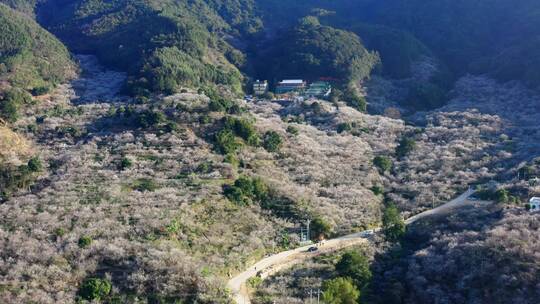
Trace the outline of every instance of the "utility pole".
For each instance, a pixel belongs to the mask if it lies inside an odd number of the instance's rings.
[[[317,297],[317,304],[320,304],[320,296],[322,293],[321,289],[319,288],[317,288],[316,292],[314,289],[310,288],[308,293],[307,291],[306,294],[309,294],[309,304],[312,304],[313,302],[313,293],[316,293]]]
[[[308,219],[307,222],[307,230],[306,237],[307,237],[306,241],[309,241],[310,239],[310,225],[311,219]]]
[[[313,289],[311,287],[309,290],[309,303],[312,304]]]

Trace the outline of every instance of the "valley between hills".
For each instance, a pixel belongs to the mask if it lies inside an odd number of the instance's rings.
[[[219,303],[290,304],[313,303],[535,303],[540,294],[540,212],[540,98],[538,70],[538,4],[533,1],[426,2],[397,0],[325,1],[192,0],[0,0],[0,303]],[[282,93],[284,83],[301,85]],[[312,95],[307,91],[318,87],[326,91]]]

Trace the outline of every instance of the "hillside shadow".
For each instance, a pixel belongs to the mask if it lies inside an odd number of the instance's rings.
[[[504,211],[500,207],[486,208],[469,206],[460,208],[450,215],[435,215],[420,220],[409,226],[405,235],[398,244],[391,245],[376,255],[372,266],[373,276],[372,283],[364,296],[366,301],[373,303],[407,303],[406,299],[411,296],[407,279],[411,266],[410,261],[415,259],[430,260],[437,260],[433,256],[441,253],[435,249],[439,241],[445,237],[464,235],[464,239],[476,237],[486,235],[504,216]],[[445,267],[445,261],[441,261],[441,269]]]
[[[75,93],[75,97],[70,101],[75,104],[81,104],[114,101],[120,99],[125,99],[120,93],[127,77],[126,73],[110,70],[100,64],[97,58],[93,55],[75,55],[78,61],[82,71],[80,77],[72,81],[71,84]]]
[[[453,99],[444,107],[437,110],[438,112],[467,111],[477,111],[482,114],[498,116],[502,119],[504,134],[508,136],[508,141],[512,146],[513,157],[518,161],[529,161],[540,153],[540,101],[540,96],[539,92],[528,88],[518,82],[500,83],[483,76],[466,76],[458,81],[453,92]]]

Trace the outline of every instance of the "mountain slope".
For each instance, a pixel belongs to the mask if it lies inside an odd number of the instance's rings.
[[[540,272],[540,267],[536,261],[540,243],[537,235],[540,229],[538,223],[539,215],[517,210],[501,210],[496,207],[489,210],[469,207],[455,214],[422,220],[412,226],[406,236],[400,253],[393,251],[381,256],[376,263],[372,294],[368,301],[375,303],[433,303],[437,302],[454,303],[533,303],[540,294],[537,283]]]
[[[20,12],[21,12],[29,16],[34,16],[34,14],[35,8],[38,2],[43,2],[40,0],[2,0],[1,2]]]
[[[79,78],[67,83],[69,73],[58,72],[73,65],[61,61],[69,52],[29,18],[1,4],[7,31],[0,32],[6,53],[20,70],[6,70],[0,112],[10,129],[0,124],[0,160],[10,164],[0,169],[0,303],[68,303],[89,301],[115,303],[230,303],[225,281],[264,255],[297,246],[310,218],[313,238],[338,236],[380,225],[384,206],[396,206],[395,215],[408,217],[431,208],[476,183],[512,179],[521,185],[502,184],[499,193],[508,205],[540,190],[529,183],[540,171],[529,160],[540,153],[538,94],[516,81],[502,85],[484,76],[459,77],[462,73],[486,71],[503,79],[508,69],[514,72],[505,79],[534,78],[534,63],[529,76],[520,76],[535,60],[535,19],[524,12],[535,3],[526,1],[511,9],[507,0],[467,2],[436,1],[422,8],[422,1],[378,1],[130,0],[3,0],[49,28],[75,52],[96,54],[106,66],[101,66],[93,55],[76,55],[83,69]],[[520,231],[517,245],[497,234],[501,226],[494,222],[487,234],[477,217],[472,217],[474,231],[429,232],[438,225],[420,226],[424,244],[389,257],[399,264],[381,265],[381,297],[397,295],[412,302],[447,301],[463,302],[469,274],[494,285],[502,284],[525,300],[536,291],[538,266],[523,270],[519,263],[532,264],[535,258],[522,244],[530,241],[536,249],[536,218],[520,214],[508,226]],[[291,77],[333,77],[364,93],[369,102],[386,97],[392,106],[407,98],[416,110],[442,106],[446,92],[431,86],[448,64],[457,78],[448,106],[402,118],[399,107],[381,108],[387,117],[362,113],[341,100],[350,93],[334,94],[330,100],[258,100],[251,102],[236,98],[252,68],[268,79]],[[493,266],[509,266],[499,278],[474,268],[484,256],[475,256],[475,249],[492,257]],[[525,23],[503,29],[493,18],[506,9]],[[64,82],[49,94],[33,98],[26,92],[43,93],[41,86]],[[495,48],[490,26],[508,35]],[[439,260],[453,261],[443,267],[453,278],[439,278]],[[398,281],[411,290],[388,295]],[[510,255],[496,246],[499,241],[520,259],[508,261]],[[123,85],[136,97],[118,96]],[[483,300],[475,293],[465,299]],[[521,291],[512,283],[530,287]],[[373,79],[381,86],[373,91]]]
[[[236,93],[241,92],[242,76],[233,64],[242,65],[242,55],[225,41],[225,35],[254,34],[260,26],[256,18],[251,16],[251,1],[174,1],[170,0],[152,1],[129,1],[125,0],[108,2],[94,1],[46,1],[38,10],[39,20],[66,43],[74,52],[95,53],[105,64],[127,71],[131,75],[129,87],[132,93],[146,95],[149,91],[170,93],[179,91],[181,87],[224,86]]]
[[[10,85],[28,90],[44,87],[48,88],[74,76],[75,67],[66,48],[53,36],[40,27],[34,20],[11,9],[4,4],[0,4],[0,25],[2,29],[0,36],[0,82],[6,82]]]
[[[263,47],[261,53],[257,59],[259,76],[269,79],[280,79],[293,77],[316,80],[320,77],[334,78],[346,83],[365,79],[369,77],[372,71],[379,62],[379,56],[375,53],[369,52],[362,44],[359,38],[353,33],[337,29],[319,24],[318,18],[313,17],[306,17],[300,21],[300,24],[279,34],[276,39],[268,41]]]
[[[521,80],[534,87],[540,86],[540,78],[538,74],[539,63],[536,55],[539,49],[538,38],[540,34],[539,18],[540,6],[538,1],[530,0],[516,2],[509,0],[454,1],[448,0],[427,2],[420,0],[392,0],[386,1],[364,0],[356,1],[340,0],[334,1],[310,0],[285,2],[279,1],[260,1],[265,17],[265,23],[285,27],[294,22],[295,18],[299,18],[313,13],[314,9],[323,9],[327,11],[315,10],[322,14],[331,25],[349,30],[360,23],[372,25],[383,25],[392,29],[399,29],[415,37],[430,49],[458,76],[468,73],[488,73],[503,81],[514,80]]]
[[[49,92],[53,87],[74,77],[76,73],[76,66],[64,45],[29,17],[12,9],[0,2],[0,151],[0,201],[4,201],[19,189],[29,187],[41,170],[41,164],[38,157],[33,157],[36,153],[33,143],[22,135],[20,130],[14,130],[13,125],[34,102],[29,92],[35,95],[42,95]]]

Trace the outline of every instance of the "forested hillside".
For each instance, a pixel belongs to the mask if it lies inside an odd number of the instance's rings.
[[[277,75],[275,67],[261,65],[259,56],[249,56],[253,52],[269,54],[265,43],[278,39],[283,42],[292,36],[294,26],[300,18],[310,15],[320,17],[321,24],[355,32],[367,48],[380,54],[383,74],[396,78],[410,77],[412,64],[423,56],[435,57],[441,60],[442,68],[448,67],[456,77],[468,72],[490,74],[503,81],[519,79],[533,86],[540,85],[540,77],[536,73],[539,62],[534,55],[539,37],[536,14],[540,9],[536,1],[521,1],[517,6],[511,1],[440,1],[434,2],[393,0],[387,1],[296,1],[292,2],[235,0],[223,1],[175,1],[171,0],[151,1],[69,1],[55,0],[45,1],[3,0],[8,4],[31,15],[36,3],[38,20],[57,35],[75,51],[96,53],[104,62],[130,72],[130,87],[133,93],[177,91],[183,86],[222,85],[240,91],[243,78],[237,70],[244,70],[249,76],[271,76],[276,79],[290,71],[286,70]],[[281,52],[280,61],[298,62],[298,52]],[[436,85],[448,86],[437,78]],[[325,50],[319,49],[316,56],[323,54]],[[254,75],[253,65],[259,65]],[[302,49],[309,45],[297,45]]]
[[[177,92],[182,86],[197,87],[211,85],[222,85],[236,93],[241,90],[242,77],[236,67],[230,61],[241,67],[243,55],[225,42],[223,35],[228,34],[235,35],[256,33],[260,26],[259,21],[250,15],[251,6],[250,2],[190,1],[114,1],[110,2],[92,1],[49,1],[39,7],[39,21],[61,38],[74,52],[94,53],[106,64],[129,72],[131,76],[128,88],[132,94],[147,95],[150,91],[170,93]]]
[[[522,80],[535,87],[540,85],[540,77],[537,72],[540,63],[534,54],[538,53],[540,30],[538,15],[540,11],[540,4],[533,0],[515,2],[510,0],[496,1],[491,0],[473,1],[449,1],[396,0],[380,1],[372,0],[350,1],[343,0],[331,1],[314,0],[289,2],[273,1],[264,1],[265,13],[270,22],[281,24],[292,21],[295,16],[304,16],[312,13],[314,8],[321,8],[331,12],[324,13],[328,22],[345,29],[353,28],[359,23],[384,25],[391,28],[403,30],[414,36],[427,46],[450,67],[453,72],[459,75],[469,72],[478,73],[489,73],[503,81],[517,79]],[[403,41],[402,50],[410,49],[410,43]],[[282,4],[282,9],[276,10],[271,8]]]
[[[316,80],[321,77],[334,78],[346,83],[365,79],[369,77],[373,69],[379,62],[378,54],[369,52],[362,44],[357,36],[353,33],[322,25],[316,17],[310,16],[300,20],[299,24],[291,29],[278,33],[277,38],[269,41],[262,46],[262,50],[256,60],[261,78],[279,80],[285,78],[302,78],[310,80]]]
[[[39,26],[36,22],[29,17],[12,9],[0,2],[0,151],[0,202],[4,200],[20,188],[27,188],[35,178],[37,171],[41,170],[39,160],[31,157],[35,154],[32,143],[19,133],[11,129],[10,124],[15,123],[26,109],[35,102],[31,95],[42,95],[47,93],[57,85],[75,77],[76,68],[67,49],[52,35]]]
[[[34,13],[37,3],[42,2],[39,0],[3,0],[2,2],[7,5],[16,10],[26,14],[26,15],[30,16],[34,16]]]
[[[0,38],[0,81],[5,82],[12,86],[28,90],[39,89],[47,89],[54,85],[65,81],[74,75],[74,67],[67,49],[52,35],[44,30],[30,18],[15,11],[0,3],[0,24],[2,31]]]

